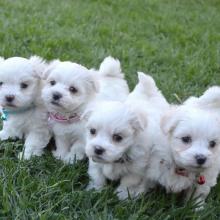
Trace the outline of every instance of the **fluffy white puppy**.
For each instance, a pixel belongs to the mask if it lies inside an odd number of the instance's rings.
[[[41,100],[41,82],[40,78],[46,66],[44,61],[38,57],[34,56],[29,59],[18,57],[9,58],[5,60],[1,59],[0,66],[0,105],[2,109],[3,128],[0,132],[0,139],[5,140],[9,138],[25,138],[24,148],[24,158],[29,159],[33,155],[39,156],[43,153],[43,149],[49,143],[50,135],[47,123],[47,112]]]
[[[123,78],[123,73],[122,75],[119,61],[107,56],[101,65],[99,71],[89,70],[85,67],[75,63],[69,62],[53,61],[45,72],[46,83],[42,92],[42,97],[49,112],[49,122],[52,128],[55,137],[56,145],[56,150],[52,153],[55,157],[64,161],[72,163],[77,160],[83,159],[85,155],[85,130],[84,123],[81,119],[82,114],[88,107],[93,105],[100,100],[105,99],[124,99],[128,93],[128,87],[126,82]]]
[[[88,172],[90,177],[90,182],[87,189],[101,189],[106,183],[106,179],[115,180],[120,180],[120,184],[117,190],[118,197],[121,199],[127,198],[128,196],[135,197],[147,190],[146,186],[151,187],[149,180],[146,185],[146,180],[144,176],[149,160],[150,153],[154,145],[154,141],[157,135],[157,131],[160,130],[159,121],[160,123],[160,109],[146,102],[141,98],[150,99],[154,99],[156,104],[163,103],[165,109],[168,105],[157,89],[152,78],[141,73],[139,73],[139,82],[135,89],[129,96],[125,103],[119,102],[107,102],[99,103],[100,106],[87,114],[87,138],[86,153],[89,158],[89,168]]]
[[[220,121],[216,114],[203,109],[196,105],[189,104],[178,106],[173,106],[165,115],[162,120],[161,127],[164,134],[157,137],[161,140],[161,144],[155,145],[153,153],[151,157],[151,161],[149,169],[147,171],[147,177],[159,183],[166,188],[167,191],[176,193],[185,190],[187,191],[187,199],[191,196],[193,191],[196,190],[192,197],[197,198],[197,202],[204,203],[205,199],[210,192],[210,188],[216,184],[218,174],[220,146]]]

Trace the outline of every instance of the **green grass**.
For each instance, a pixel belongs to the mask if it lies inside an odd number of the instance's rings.
[[[119,58],[131,89],[133,88],[137,80],[136,71],[142,71],[151,73],[161,90],[171,102],[177,102],[176,95],[182,100],[191,95],[200,95],[209,85],[220,84],[220,0],[125,0],[36,0],[0,0],[0,55],[5,57],[16,56],[28,57],[34,53],[48,59],[60,58],[62,60],[70,60],[78,62],[88,67],[97,67],[105,56],[111,55]],[[161,189],[155,190],[136,201],[131,200],[119,202],[114,192],[114,185],[109,185],[102,193],[94,192],[85,192],[85,187],[88,182],[87,169],[87,162],[81,162],[74,166],[66,166],[52,158],[49,151],[45,156],[28,161],[19,161],[16,155],[22,148],[22,143],[9,141],[0,143],[1,147],[0,156],[0,219],[86,219],[90,220],[109,219],[153,219],[157,220],[174,219],[220,219],[220,184],[213,188],[204,210],[198,213],[194,213],[192,202],[185,204],[176,195],[168,195]]]

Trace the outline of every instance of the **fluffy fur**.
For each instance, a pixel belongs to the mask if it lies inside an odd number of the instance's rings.
[[[116,191],[120,199],[125,199],[130,195],[131,197],[135,197],[147,190],[147,185],[150,189],[150,181],[146,182],[145,175],[145,171],[148,165],[150,153],[154,145],[153,139],[154,141],[157,135],[157,131],[160,130],[159,124],[161,111],[156,107],[158,103],[163,103],[165,108],[168,106],[159,92],[156,88],[155,84],[152,78],[141,73],[139,73],[139,82],[134,91],[130,94],[125,103],[117,102],[107,102],[99,103],[99,107],[91,113],[86,126],[87,128],[87,138],[86,153],[89,158],[89,168],[88,172],[90,177],[90,182],[88,188],[102,189],[102,188],[106,183],[106,179],[115,180],[120,180],[120,184]],[[144,100],[149,99],[147,98],[156,100],[154,106]],[[151,91],[145,91],[145,87],[148,87]],[[144,99],[136,100],[141,97]],[[143,89],[145,93],[143,94]]]
[[[13,112],[8,114],[7,120],[3,121],[3,128],[0,132],[0,139],[5,140],[9,138],[18,138],[22,139],[24,137],[25,141],[24,146],[24,158],[29,159],[33,155],[40,156],[43,152],[43,148],[48,144],[50,137],[49,130],[47,124],[47,112],[41,100],[41,82],[40,78],[46,66],[45,62],[39,57],[34,56],[29,59],[18,57],[13,57],[5,60],[3,59],[0,60],[0,106],[7,111]]]
[[[173,106],[164,116],[161,123],[161,127],[163,132],[158,138],[161,139],[161,143],[155,146],[151,159],[150,166],[147,172],[147,177],[153,181],[158,182],[165,187],[168,192],[179,192],[186,190],[188,199],[195,188],[195,192],[193,195],[199,203],[204,203],[205,199],[209,193],[212,186],[216,184],[218,174],[220,147],[220,121],[218,116],[211,111],[212,108],[215,104],[215,98],[206,95],[202,97],[201,105],[198,102],[198,98],[190,98],[184,105],[178,106]],[[200,185],[197,178],[205,177],[205,183]],[[205,109],[201,106],[206,106]]]
[[[75,63],[69,62],[53,61],[45,72],[45,76],[46,82],[42,94],[43,99],[49,112],[54,114],[58,114],[67,119],[76,114],[79,120],[72,122],[61,123],[57,121],[51,120],[51,126],[55,137],[56,145],[56,150],[52,153],[55,157],[67,162],[73,163],[74,161],[83,159],[85,155],[85,128],[84,121],[80,119],[86,109],[91,108],[99,101],[105,99],[115,100],[122,99],[128,95],[128,87],[121,72],[119,61],[107,56],[101,65],[99,71],[89,70],[85,67]]]

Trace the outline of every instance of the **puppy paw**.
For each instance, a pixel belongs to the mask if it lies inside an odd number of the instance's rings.
[[[101,191],[103,189],[103,185],[95,184],[94,182],[90,182],[86,188],[87,191],[94,190]]]
[[[119,186],[116,190],[117,196],[119,200],[123,200],[127,199],[129,195],[128,192],[127,188],[124,188]]]
[[[9,139],[10,137],[6,132],[2,131],[0,131],[0,140],[3,140],[1,141]]]
[[[20,152],[18,155],[18,159],[23,160],[21,159],[26,160],[32,159],[30,158],[33,156],[42,156],[43,152],[42,150],[37,150],[39,151],[28,151]]]
[[[65,160],[66,154],[56,150],[52,151],[53,156],[57,159],[60,160]]]
[[[72,164],[76,163],[76,162],[84,159],[84,154],[76,153],[78,154],[72,154],[70,153],[66,155],[63,159],[63,161],[67,164]]]

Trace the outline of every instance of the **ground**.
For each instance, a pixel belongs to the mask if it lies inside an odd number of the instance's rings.
[[[148,72],[154,77],[159,87],[170,102],[178,103],[192,95],[199,95],[209,86],[220,83],[220,1],[216,0],[147,0],[119,0],[115,1],[107,0],[37,0],[0,0],[0,55],[5,57],[18,56],[28,57],[34,53],[49,60],[57,58],[64,60],[71,60],[82,64],[88,67],[98,67],[103,58],[109,55],[119,58],[131,90],[137,81],[136,71]],[[42,158],[34,158],[29,161],[19,161],[16,156],[22,148],[22,142],[7,141],[0,143],[0,219],[86,219],[91,220],[110,219],[153,219],[157,220],[180,219],[220,219],[220,184],[213,188],[203,211],[195,213],[193,202],[183,203],[181,199],[174,195],[166,195],[163,189],[155,190],[137,200],[119,201],[114,193],[114,185],[109,185],[103,192],[86,192],[85,188],[88,182],[87,169],[87,162],[81,162],[74,166],[67,166],[52,158],[48,151]]]

